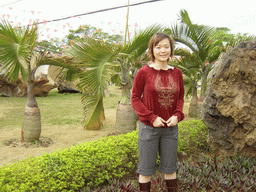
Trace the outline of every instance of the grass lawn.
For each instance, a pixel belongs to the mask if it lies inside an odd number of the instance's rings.
[[[40,108],[42,129],[41,136],[42,137],[52,138],[54,144],[46,148],[35,148],[13,147],[5,146],[5,141],[12,139],[20,139],[24,109],[27,98],[4,97],[0,97],[0,165],[1,167],[4,163],[9,164],[31,156],[38,156],[44,153],[49,153],[67,148],[77,144],[95,140],[101,137],[110,135],[115,132],[116,108],[117,108],[118,102],[121,98],[121,90],[115,86],[109,86],[109,88],[104,99],[104,106],[106,119],[102,128],[96,131],[92,131],[84,130],[82,125],[83,119],[83,107],[81,103],[81,94],[72,94],[68,93],[62,94],[57,93],[56,89],[52,90],[47,97],[37,97],[36,99]],[[188,103],[185,103],[184,112],[188,111]],[[185,118],[185,120],[189,120],[189,118]]]

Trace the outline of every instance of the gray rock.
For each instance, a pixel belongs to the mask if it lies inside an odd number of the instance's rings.
[[[252,157],[256,157],[256,40],[249,42],[242,42],[234,48],[228,48],[227,53],[222,53],[218,59],[217,63],[209,74],[207,80],[207,89],[202,107],[202,119],[207,126],[209,131],[208,136],[208,142],[217,155],[232,156],[237,154]]]

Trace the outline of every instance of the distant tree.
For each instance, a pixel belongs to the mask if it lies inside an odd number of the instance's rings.
[[[36,47],[37,51],[44,51],[46,50],[52,52],[50,53],[54,53],[61,54],[62,53],[65,45],[66,44],[64,39],[59,39],[61,38],[53,37],[55,38],[51,38],[48,42],[48,40],[43,40],[38,42]]]
[[[110,44],[114,43],[115,44],[121,44],[119,43],[123,42],[123,37],[120,35],[115,35],[117,34],[111,35],[105,32],[102,32],[102,30],[98,28],[90,26],[91,25],[80,25],[78,29],[74,30],[70,29],[69,32],[69,34],[67,36],[68,44],[70,45],[72,41],[82,41],[86,39],[92,39],[99,40],[110,43]]]
[[[221,28],[216,28],[215,32],[213,33],[212,38],[213,41],[220,40],[222,42],[223,50],[224,51],[226,51],[226,48],[229,46],[235,47],[239,42],[244,41],[249,41],[256,37],[252,35],[247,34],[249,33],[240,34],[242,33],[235,34],[231,33],[230,34],[231,30],[225,27],[219,27]]]

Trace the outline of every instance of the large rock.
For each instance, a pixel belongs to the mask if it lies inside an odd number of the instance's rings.
[[[71,82],[69,81],[64,80],[64,78],[62,76],[61,68],[57,66],[49,66],[48,73],[49,76],[54,80],[56,85],[57,85],[58,89],[58,93],[79,93],[79,91],[76,85],[79,83],[78,79],[75,80]]]
[[[13,82],[14,81],[10,81],[10,79],[6,77],[7,76],[3,73],[0,73],[0,94],[7,97],[22,97],[26,95],[26,92],[27,88],[26,83],[22,80],[24,79],[19,79]]]
[[[27,85],[25,81],[20,76],[16,81],[12,82],[9,78],[8,79],[4,73],[0,73],[0,93],[5,96],[8,97],[23,97],[27,95]],[[35,87],[34,91],[36,96],[47,96],[50,91],[51,90],[57,87],[54,81],[48,76],[47,71],[48,68],[45,66],[40,66],[37,70],[35,74]]]
[[[207,83],[208,86],[202,108],[202,119],[209,129],[208,138],[208,142],[217,155],[232,156],[238,154],[252,157],[256,157],[256,40],[249,42],[242,42],[234,48],[229,48],[227,53],[222,53],[215,66],[208,76]]]

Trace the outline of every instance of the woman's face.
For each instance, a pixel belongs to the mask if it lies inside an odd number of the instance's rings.
[[[171,49],[169,40],[166,38],[162,40],[153,48],[153,53],[155,58],[155,62],[167,62],[167,61],[169,58],[171,53]]]

